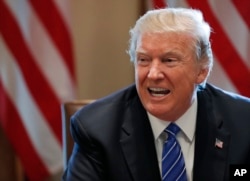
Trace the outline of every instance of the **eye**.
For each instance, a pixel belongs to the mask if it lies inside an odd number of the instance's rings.
[[[136,61],[138,65],[142,65],[145,66],[149,64],[150,62],[150,58],[145,56],[138,56],[137,59],[137,61]]]
[[[178,63],[179,62],[177,58],[163,58],[162,61],[164,63],[168,66],[176,66]]]
[[[163,62],[172,62],[176,61],[172,58],[166,58],[161,61]]]

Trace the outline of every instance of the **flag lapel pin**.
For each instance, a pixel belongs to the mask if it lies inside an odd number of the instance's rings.
[[[223,147],[223,141],[219,140],[221,139],[216,138],[215,143],[215,147],[222,149]]]

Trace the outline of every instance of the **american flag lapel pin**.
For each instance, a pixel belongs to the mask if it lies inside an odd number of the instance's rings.
[[[216,138],[215,143],[215,147],[222,149],[223,147],[223,141],[219,140],[221,139]]]

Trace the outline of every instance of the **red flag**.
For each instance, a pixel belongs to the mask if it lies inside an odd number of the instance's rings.
[[[63,166],[62,161],[62,133],[60,103],[66,100],[74,98],[75,84],[75,76],[72,47],[72,43],[67,8],[67,1],[49,0],[38,1],[34,0],[25,0],[21,1],[17,0],[0,0],[0,104],[0,123],[19,157],[29,180],[41,181],[49,176],[62,170]]]
[[[209,23],[213,30],[211,36],[211,40],[214,57],[214,66],[209,81],[220,87],[230,91],[237,92],[243,95],[250,97],[250,33],[250,10],[250,1],[246,0],[217,0],[219,1],[209,0],[200,1],[194,0],[149,0],[149,8],[164,8],[165,6],[174,7],[189,7],[200,10],[203,12],[205,20]]]

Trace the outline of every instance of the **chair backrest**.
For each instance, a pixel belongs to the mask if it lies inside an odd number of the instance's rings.
[[[1,125],[0,126],[0,180],[3,181],[24,181],[25,179],[25,173],[22,166],[20,161],[16,154],[14,149],[9,141],[9,140],[6,135],[6,133]]]
[[[77,111],[84,106],[94,101],[95,100],[75,100],[67,102],[66,102],[61,105],[62,119],[62,125],[63,149],[63,160],[64,168],[68,167],[67,166],[68,161],[73,149],[74,142],[71,136],[70,131],[70,117]]]

